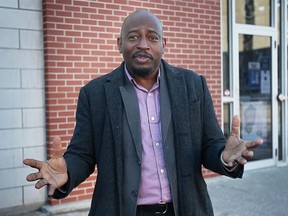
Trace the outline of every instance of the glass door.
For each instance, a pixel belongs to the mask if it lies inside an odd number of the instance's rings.
[[[226,135],[228,136],[230,132],[230,125],[233,114],[241,114],[241,135],[244,140],[253,140],[261,137],[264,141],[264,144],[256,149],[254,159],[247,164],[246,169],[253,169],[263,167],[288,164],[288,56],[288,0],[222,0],[222,73],[223,81],[222,85],[223,93],[223,128]]]
[[[253,160],[273,159],[272,130],[272,63],[272,39],[268,36],[262,36],[247,34],[239,34],[238,37],[239,49],[238,53],[239,63],[238,71],[239,75],[239,82],[240,116],[242,117],[241,132],[243,140],[254,140],[262,138],[264,142],[264,144],[254,150],[255,155]]]
[[[232,78],[234,89],[233,113],[239,113],[241,117],[241,136],[243,140],[255,140],[259,138],[263,138],[264,144],[254,149],[254,157],[246,166],[247,169],[252,169],[276,165],[278,146],[278,123],[279,119],[278,112],[278,102],[277,97],[278,93],[277,50],[277,29],[275,26],[276,21],[275,10],[276,2],[269,0],[234,0],[232,6],[232,11],[235,11],[232,15],[232,24],[233,54],[232,58],[233,66],[233,73]]]

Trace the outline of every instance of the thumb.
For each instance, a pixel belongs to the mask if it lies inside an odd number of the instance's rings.
[[[234,115],[236,116],[233,116],[232,122],[231,135],[233,135],[239,138],[240,138],[240,116],[238,115]]]
[[[55,137],[53,140],[53,150],[54,150],[53,154],[53,158],[60,158],[62,157],[61,138],[59,137]]]

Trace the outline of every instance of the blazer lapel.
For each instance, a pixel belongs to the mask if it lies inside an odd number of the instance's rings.
[[[171,106],[168,91],[167,83],[164,69],[161,63],[161,71],[160,90],[160,114],[162,133],[162,139],[165,146],[166,142],[166,141],[168,129],[171,119]]]
[[[121,69],[124,67],[121,65],[117,70],[111,73],[114,73],[114,77],[107,79],[107,83],[105,85],[105,91],[108,109],[109,114],[110,118],[110,122],[112,129],[114,143],[116,162],[117,185],[119,192],[120,211],[122,212],[121,208],[122,206],[122,201],[121,197],[122,191],[123,169],[123,141],[122,136],[123,130],[122,121],[123,109],[120,91],[119,90],[119,86],[123,85],[123,72]]]
[[[167,80],[167,85],[169,90],[171,106],[172,111],[173,115],[173,120],[174,126],[176,131],[175,132],[180,135],[187,135],[189,130],[190,125],[189,124],[189,115],[188,98],[186,84],[183,74],[180,73],[174,70],[175,69],[171,67],[167,64],[165,64],[164,63]]]
[[[127,118],[130,130],[132,135],[136,150],[139,161],[141,161],[141,153],[142,155],[141,148],[141,137],[140,120],[140,116],[139,109],[137,101],[138,101],[136,93],[133,86],[132,85],[128,80],[125,81],[127,81],[125,85],[119,87],[123,101]]]

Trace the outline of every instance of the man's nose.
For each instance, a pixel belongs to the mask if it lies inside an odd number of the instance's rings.
[[[141,40],[140,40],[138,45],[137,48],[146,50],[149,49],[150,49],[150,47],[149,43],[146,38],[141,38]]]

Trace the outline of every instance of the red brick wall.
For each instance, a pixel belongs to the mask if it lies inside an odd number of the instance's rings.
[[[206,76],[213,98],[218,119],[221,120],[221,66],[220,23],[220,0],[164,0],[157,2],[150,0],[143,1],[131,0],[108,0],[104,1],[74,0],[43,0],[44,36],[45,58],[46,102],[47,139],[48,155],[51,155],[51,142],[54,136],[60,136],[63,143],[63,151],[67,146],[72,135],[75,122],[75,112],[79,88],[90,80],[109,72],[121,63],[123,57],[119,54],[116,44],[122,22],[129,13],[137,9],[148,9],[155,13],[163,22],[164,28],[164,36],[168,39],[164,57],[169,63],[182,67],[191,69]],[[90,198],[94,187],[96,173],[71,193],[68,198],[61,200],[49,200],[50,205],[86,199]],[[204,176],[210,176],[215,174],[203,169]]]

